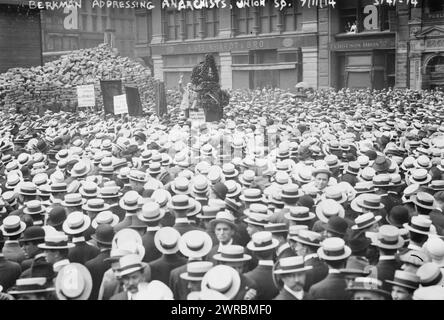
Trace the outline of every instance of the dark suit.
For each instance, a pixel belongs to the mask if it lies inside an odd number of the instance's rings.
[[[16,262],[10,261],[1,256],[0,259],[0,285],[3,286],[3,291],[5,292],[10,288],[15,285],[16,280],[20,277],[21,272],[21,268],[19,264]]]
[[[100,252],[100,250],[96,247],[89,245],[87,242],[83,241],[84,242],[79,242],[75,243],[75,247],[69,249],[68,258],[71,263],[79,263],[84,265],[87,261],[92,259],[96,257]]]
[[[187,281],[181,278],[180,279],[180,274],[185,273],[187,270],[186,264],[173,269],[170,273],[169,283],[169,287],[172,291],[174,296],[174,300],[186,300],[187,298],[188,292],[187,285]]]
[[[257,295],[256,300],[270,300],[274,298],[279,292],[274,283],[272,273],[273,266],[263,265],[258,264],[256,268],[249,272],[245,273],[245,276],[256,283],[257,287]]]
[[[118,203],[111,205],[109,210],[113,213],[117,215],[119,217],[119,221],[123,221],[123,220],[125,216],[126,211],[119,206]]]
[[[386,290],[391,291],[391,285],[386,283],[385,281],[388,280],[392,281],[394,278],[395,271],[399,269],[401,265],[394,259],[390,260],[379,260],[379,261],[376,266],[377,274],[377,279],[382,281],[383,285],[383,289]]]
[[[439,235],[444,235],[444,215],[442,212],[442,211],[434,209],[429,214],[430,219],[435,227]]]
[[[20,246],[18,242],[14,241],[11,242],[7,241],[4,245],[2,252],[4,255],[5,259],[19,263],[19,264],[26,259],[26,256],[24,251]]]
[[[127,291],[123,291],[111,297],[110,300],[128,300],[128,296]]]
[[[92,278],[93,286],[91,294],[89,300],[97,300],[98,295],[100,287],[103,277],[104,273],[111,267],[110,261],[103,261],[110,256],[110,250],[108,249],[102,251],[94,258],[90,260],[85,263],[85,267],[88,269],[91,274]]]
[[[156,247],[154,241],[154,237],[157,231],[158,230],[149,230],[143,235],[142,239],[143,245],[145,249],[145,254],[143,260],[143,261],[148,263],[157,259],[161,257],[161,253]]]
[[[46,261],[46,259],[45,255],[38,255],[33,259],[32,260],[31,265],[26,270],[22,268],[23,271],[19,278],[40,277],[45,277],[51,280],[54,276],[53,266]]]
[[[313,257],[315,258],[308,259],[305,263],[306,266],[310,266],[314,267],[312,269],[307,271],[306,274],[306,279],[304,289],[306,291],[308,291],[312,285],[319,282],[327,277],[328,273],[328,266],[321,260],[317,257]]]
[[[241,284],[240,283],[240,288],[233,300],[244,300],[245,295],[247,291],[251,289],[255,289],[257,292],[257,285],[252,279],[248,278],[243,274],[240,274]],[[257,300],[257,297],[254,299]]]
[[[350,294],[346,290],[346,282],[343,277],[339,274],[329,274],[326,278],[315,284],[310,287],[309,293],[313,298],[315,300],[349,300]]]
[[[299,300],[292,294],[284,288],[282,288],[279,293],[273,300]],[[310,295],[310,294],[304,291],[303,299],[301,300],[313,300],[313,299]]]
[[[22,271],[24,271],[30,268],[34,260],[35,256],[36,256],[43,253],[43,250],[39,249],[33,254],[33,256],[29,258],[22,261],[21,263],[21,267]]]
[[[157,280],[161,281],[167,285],[169,284],[170,275],[172,270],[176,269],[176,268],[184,265],[187,263],[187,259],[183,257],[178,254],[164,254],[159,258],[149,263],[151,270],[151,275],[152,273],[151,280]]]
[[[184,223],[180,222],[179,223],[175,223],[173,227],[175,229],[182,235],[189,231],[196,230],[201,230],[201,229],[192,224],[188,223]]]
[[[131,225],[132,221],[132,216],[127,216],[123,219],[124,220],[118,223],[118,224],[114,226],[114,229],[115,233],[116,233],[121,230],[127,228]]]

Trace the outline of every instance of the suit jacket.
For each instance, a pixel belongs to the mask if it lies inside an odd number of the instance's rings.
[[[127,291],[123,291],[121,292],[116,294],[109,299],[110,300],[128,300],[128,296]]]
[[[16,262],[7,260],[4,256],[0,256],[0,285],[3,286],[3,291],[5,292],[10,288],[14,286],[16,281],[20,276],[21,272],[21,268],[20,265]]]
[[[400,264],[394,259],[390,260],[379,260],[379,261],[376,266],[377,275],[377,279],[382,281],[383,285],[383,289],[386,290],[391,291],[391,285],[386,283],[385,281],[388,280],[393,280],[394,278],[395,271],[399,269],[400,268]]]
[[[114,229],[115,233],[116,233],[121,230],[127,228],[131,225],[132,221],[132,216],[126,216],[123,220],[116,225],[115,224]]]
[[[5,259],[19,263],[19,264],[26,259],[26,255],[24,251],[20,246],[18,242],[14,241],[10,242],[6,241],[3,248],[2,252],[4,255]]]
[[[284,288],[282,288],[279,293],[273,300],[299,300],[292,294]],[[313,300],[313,299],[310,294],[304,291],[303,299],[301,300]]]
[[[75,243],[75,247],[69,249],[68,258],[69,259],[71,263],[79,263],[85,265],[86,262],[96,257],[100,252],[98,248],[91,245],[84,241],[83,242],[79,242]]]
[[[88,300],[97,300],[100,288],[101,283],[103,279],[104,274],[107,270],[111,268],[111,264],[110,261],[103,261],[108,258],[109,258],[110,254],[110,250],[108,249],[102,251],[94,258],[90,260],[85,263],[85,267],[88,269],[91,274],[92,278],[93,286],[91,294]]]
[[[259,264],[256,268],[246,273],[245,272],[245,276],[256,283],[257,287],[257,295],[256,300],[270,300],[274,298],[279,292],[278,288],[274,285],[272,273],[273,266],[265,266]]]
[[[180,222],[178,223],[176,222],[173,227],[175,229],[182,235],[189,231],[196,230],[200,230],[199,228],[192,224],[188,223],[184,223]]]
[[[112,204],[110,208],[110,211],[115,214],[119,217],[119,221],[123,221],[124,220],[126,211],[119,206],[117,202],[116,204]]]
[[[325,262],[324,262],[317,257],[313,257],[315,258],[308,259],[305,263],[306,266],[310,266],[314,267],[312,269],[307,271],[306,274],[306,279],[305,283],[304,290],[308,292],[311,286],[316,283],[320,282],[322,280],[327,277],[328,273],[328,267]]]
[[[251,279],[246,277],[244,274],[240,274],[241,284],[240,283],[240,288],[233,300],[244,300],[245,295],[248,290],[253,289],[258,290],[257,284]],[[257,297],[254,299],[257,300]]]
[[[167,285],[169,284],[170,275],[172,270],[183,265],[187,264],[187,259],[179,254],[164,254],[156,260],[150,262],[149,264],[151,268],[151,280],[157,280],[161,281]]]
[[[44,253],[43,252],[43,250],[39,249],[33,255],[33,256],[29,258],[22,261],[21,263],[21,267],[22,271],[24,271],[30,268],[33,262],[36,255]]]
[[[119,293],[124,291],[122,286],[119,280],[115,276],[113,269],[108,269],[104,274],[102,282],[99,289],[98,300],[110,300],[114,296]],[[144,269],[144,277],[146,282],[150,282],[151,276],[151,269],[148,264]]]
[[[161,253],[156,247],[154,241],[154,237],[157,231],[158,230],[150,230],[145,233],[142,238],[143,245],[145,249],[145,254],[143,260],[143,261],[148,263],[157,259],[161,257]]]
[[[315,284],[311,286],[309,292],[310,296],[312,296],[314,300],[349,300],[350,294],[346,290],[347,285],[345,279],[339,274],[328,274],[326,278]]]
[[[172,291],[174,296],[174,300],[186,300],[187,298],[188,292],[187,285],[187,281],[181,278],[180,279],[180,274],[185,273],[187,270],[186,264],[176,268],[171,271],[169,281],[169,286]]]
[[[46,261],[46,257],[44,255],[35,256],[33,260],[32,258],[31,265],[26,269],[22,268],[23,272],[21,273],[20,278],[37,277],[45,277],[49,279],[53,278],[55,274],[54,273],[52,264],[51,264]]]
[[[444,235],[444,213],[439,210],[433,209],[429,214],[430,219],[437,230],[437,233],[440,235]]]

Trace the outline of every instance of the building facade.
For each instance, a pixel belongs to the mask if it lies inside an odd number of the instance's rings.
[[[79,6],[50,10],[42,10],[42,25],[43,55],[45,60],[50,60],[56,58],[62,54],[75,50],[94,47],[106,41],[112,44],[119,52],[122,56],[134,57],[136,31],[135,22],[135,13],[133,9],[125,9],[96,6],[92,7],[92,1],[86,0],[78,0]]]
[[[184,82],[189,81],[193,67],[204,58],[206,52],[214,55],[219,68],[222,88],[252,88],[268,86],[272,87],[291,88],[303,79],[316,88],[318,84],[318,37],[317,8],[303,9],[296,5],[281,11],[275,7],[273,1],[268,1],[266,6],[237,9],[232,1],[234,10],[229,7],[216,9],[189,10],[163,9],[156,7],[151,13],[152,32],[150,45],[152,62],[155,76],[166,83],[167,88],[176,87],[180,76],[184,75]]]
[[[37,66],[42,64],[42,44],[40,34],[40,12],[36,10],[32,10],[28,7],[24,6],[18,6],[16,1],[4,0],[0,0],[0,73],[4,72],[11,68],[22,67],[28,67]]]
[[[292,89],[296,83],[303,81],[315,88],[364,88],[381,89],[390,87],[420,89],[438,88],[444,85],[444,0],[418,0],[417,6],[399,2],[395,6],[386,4],[375,6],[375,0],[338,0],[336,7],[301,7],[301,1],[293,1],[293,5],[282,10],[275,8],[273,1],[267,1],[268,6],[237,9],[232,0],[233,9],[192,10],[162,9],[158,6],[152,11],[136,11],[136,40],[135,54],[153,66],[154,75],[165,82],[167,87],[176,87],[181,74],[185,81],[189,81],[192,69],[208,53],[212,53],[215,57],[220,70],[221,83],[224,88],[253,88],[267,86]]]

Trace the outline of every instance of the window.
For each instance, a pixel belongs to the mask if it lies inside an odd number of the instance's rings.
[[[219,10],[216,8],[212,9],[206,9],[204,12],[205,16],[205,20],[206,26],[205,31],[206,37],[216,37],[219,33]]]
[[[180,26],[179,20],[180,22],[180,14],[183,14],[179,11],[174,9],[170,9],[165,12],[166,16],[166,28],[165,26],[166,32],[167,40],[178,40],[179,38]]]
[[[251,34],[253,33],[254,19],[254,12],[252,8],[246,8],[238,9],[240,8],[235,8],[234,15],[234,24],[236,29],[236,33],[240,35],[245,35]]]
[[[294,5],[290,7],[286,6],[281,12],[282,16],[283,31],[296,31],[298,28],[297,24],[300,13],[298,10],[299,5]]]
[[[265,5],[267,6],[261,7],[259,8],[260,26],[260,33],[269,33],[273,32],[278,31],[277,27],[278,23],[278,9],[274,7],[274,3],[273,2],[269,2]]]
[[[374,6],[374,0],[345,0],[340,2],[339,1],[340,29],[340,33],[356,33],[370,31],[381,31],[390,30],[390,19],[394,17],[396,10],[394,6],[385,5],[375,6],[377,11],[375,16],[377,21],[375,29],[371,29],[365,30],[364,21],[371,12],[364,13],[366,6]]]
[[[191,39],[198,38],[199,28],[199,20],[200,11],[192,10],[187,10],[185,13],[186,36],[186,39]]]
[[[148,41],[148,34],[147,19],[145,15],[136,15],[137,31],[136,36],[138,44],[139,43],[143,43]]]
[[[275,63],[278,61],[277,50],[259,50],[254,52],[254,64],[262,64]]]
[[[279,53],[279,62],[298,62],[298,52],[294,51],[292,52],[283,52]]]

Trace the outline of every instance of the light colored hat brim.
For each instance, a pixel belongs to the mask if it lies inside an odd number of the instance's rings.
[[[252,258],[251,256],[247,254],[243,254],[243,257],[241,258],[230,258],[222,257],[222,254],[220,253],[216,253],[218,254],[213,255],[213,259],[217,261],[226,262],[246,262],[251,260]]]
[[[72,243],[68,243],[67,245],[63,246],[47,246],[47,245],[43,243],[44,244],[38,244],[38,248],[45,250],[54,250],[69,249],[74,247],[76,246]]]
[[[298,218],[291,216],[291,214],[290,212],[286,212],[284,215],[285,218],[289,220],[296,221],[308,221],[312,220],[316,218],[316,216],[313,212],[309,212],[308,215],[310,216],[303,218]]]
[[[257,198],[253,198],[251,199],[245,198],[244,194],[241,194],[239,197],[239,199],[245,202],[261,202],[263,200],[263,196],[261,194],[261,196]]]
[[[72,300],[87,300],[89,297],[91,293],[93,287],[93,283],[91,275],[87,268],[82,265],[80,265],[80,266],[76,268],[80,273],[82,277],[85,281],[85,287],[83,291],[80,296]],[[56,294],[59,300],[71,300],[65,296],[61,291],[62,281],[64,280],[62,274],[63,276],[63,268],[58,274],[55,283]],[[78,265],[77,262],[76,265]]]
[[[419,282],[417,287],[416,287],[408,285],[407,284],[394,281],[389,280],[385,280],[385,282],[389,283],[389,284],[397,286],[402,287],[409,289],[415,290],[419,288]]]
[[[118,194],[106,195],[101,195],[100,192],[97,196],[98,198],[105,199],[119,198],[124,194],[121,192],[116,193]]]
[[[316,209],[316,215],[321,222],[328,223],[329,219],[323,213],[320,206],[317,206]],[[338,216],[342,218],[346,217],[345,216],[345,210],[341,205]]]
[[[218,219],[216,218],[210,221],[210,228],[213,229],[216,227],[216,224],[221,223],[229,225],[233,230],[237,230],[237,227],[235,223],[231,221],[224,219]]]
[[[154,218],[147,218],[143,216],[142,212],[139,212],[137,215],[138,219],[144,222],[154,222],[159,221],[164,218],[165,214],[165,210],[161,209],[160,208],[159,216],[158,216]]]
[[[319,243],[315,243],[306,241],[297,236],[291,236],[290,235],[289,240],[291,240],[307,245],[312,246],[321,247],[321,244]]]
[[[338,199],[332,199],[334,200],[340,204],[341,204],[347,201],[348,199],[347,195],[345,193],[341,193],[341,199],[337,200]],[[327,198],[325,194],[325,192],[322,196],[321,194],[320,201],[321,201],[329,199],[330,199],[332,198]]]
[[[73,207],[84,206],[82,205],[86,204],[87,200],[83,198],[82,199],[80,203],[72,204],[66,203],[64,200],[60,203],[65,207]]]
[[[322,260],[333,261],[342,260],[348,258],[351,254],[352,252],[350,247],[346,246],[344,248],[344,254],[343,254],[339,256],[330,256],[325,254],[322,247],[317,250],[317,255],[318,253],[319,258],[324,259]]]
[[[432,179],[431,175],[429,174],[427,174],[427,179],[423,181],[418,181],[414,180],[412,175],[408,177],[409,181],[414,184],[425,185],[423,184],[428,184]]]
[[[276,269],[274,272],[274,274],[279,275],[285,274],[289,274],[296,273],[305,272],[312,269],[314,267],[310,266],[306,266],[302,268],[292,269],[284,270],[280,269]]]
[[[119,223],[119,217],[117,215],[113,214],[112,213],[113,221],[109,224],[112,228],[113,227]],[[91,226],[95,229],[100,225],[98,224],[96,219],[95,219],[91,222]]]
[[[351,227],[352,230],[359,230],[364,229],[370,226],[379,222],[382,218],[382,216],[378,215],[376,217],[375,215],[375,220],[368,223],[362,226],[358,227],[356,224]]]
[[[103,208],[92,208],[88,206],[88,204],[83,205],[82,208],[83,210],[93,212],[97,212],[108,211],[110,209],[110,205],[106,203],[105,203]]]
[[[18,290],[8,291],[8,294],[13,295],[27,294],[38,293],[42,293],[51,292],[55,291],[55,288],[45,288],[45,289],[27,290]],[[1,293],[1,289],[0,291]]]
[[[251,251],[255,252],[256,251],[262,251],[271,250],[276,248],[279,246],[279,242],[277,239],[273,238],[272,239],[272,244],[262,247],[256,247],[254,242],[252,241],[251,241],[247,244],[247,248]]]
[[[190,200],[193,204],[194,202],[194,209],[186,214],[188,218],[189,217],[192,217],[196,215],[200,212],[202,208],[202,204],[198,201],[192,198]]]
[[[203,277],[204,276],[200,277],[192,277],[187,274],[189,273],[182,273],[181,275],[180,273],[180,278],[187,281],[200,281],[198,282],[202,281]]]
[[[13,236],[18,235],[25,231],[26,227],[26,224],[22,221],[20,221],[20,229],[14,232],[10,233],[9,233],[4,229],[4,225],[0,226],[0,230],[2,231],[4,237],[5,236]]]
[[[148,264],[144,262],[140,262],[141,265],[139,267],[135,267],[127,269],[121,272],[119,270],[118,273],[119,277],[124,277],[122,276],[128,275],[137,271],[141,271],[141,270],[145,269],[145,268]]]
[[[65,220],[63,223],[63,227],[62,227],[64,232],[69,235],[74,235],[79,234],[84,232],[90,227],[91,223],[91,219],[88,215],[84,215],[84,222],[82,227],[78,229],[74,229],[70,228],[68,224],[68,220]]]
[[[223,293],[223,295],[227,297],[230,300],[234,298],[237,294],[239,291],[241,285],[241,281],[239,273],[233,269],[232,274],[232,284],[229,290]],[[208,282],[205,276],[202,280],[201,288],[202,290],[206,290],[210,289],[211,290],[212,289],[208,287]]]
[[[139,207],[137,203],[133,206],[127,206],[124,201],[124,199],[120,199],[119,202],[119,204],[120,208],[121,208],[127,211],[134,211],[139,209]],[[106,210],[102,210],[100,211],[104,211]]]
[[[427,231],[424,231],[412,228],[409,224],[410,223],[404,223],[403,225],[403,229],[404,228],[412,232],[420,234],[428,235],[432,234],[431,230]]]
[[[376,239],[376,240],[373,245],[383,249],[397,249],[402,248],[405,242],[401,235],[398,237],[398,241],[396,244],[392,244],[390,245],[381,243],[379,239]]]
[[[186,237],[188,237],[187,233],[183,234],[179,242],[179,249],[181,253],[185,256],[189,258],[200,258],[206,256],[211,250],[213,245],[211,237],[206,233],[202,231],[204,235],[205,238],[203,247],[197,251],[193,251],[186,246]]]

